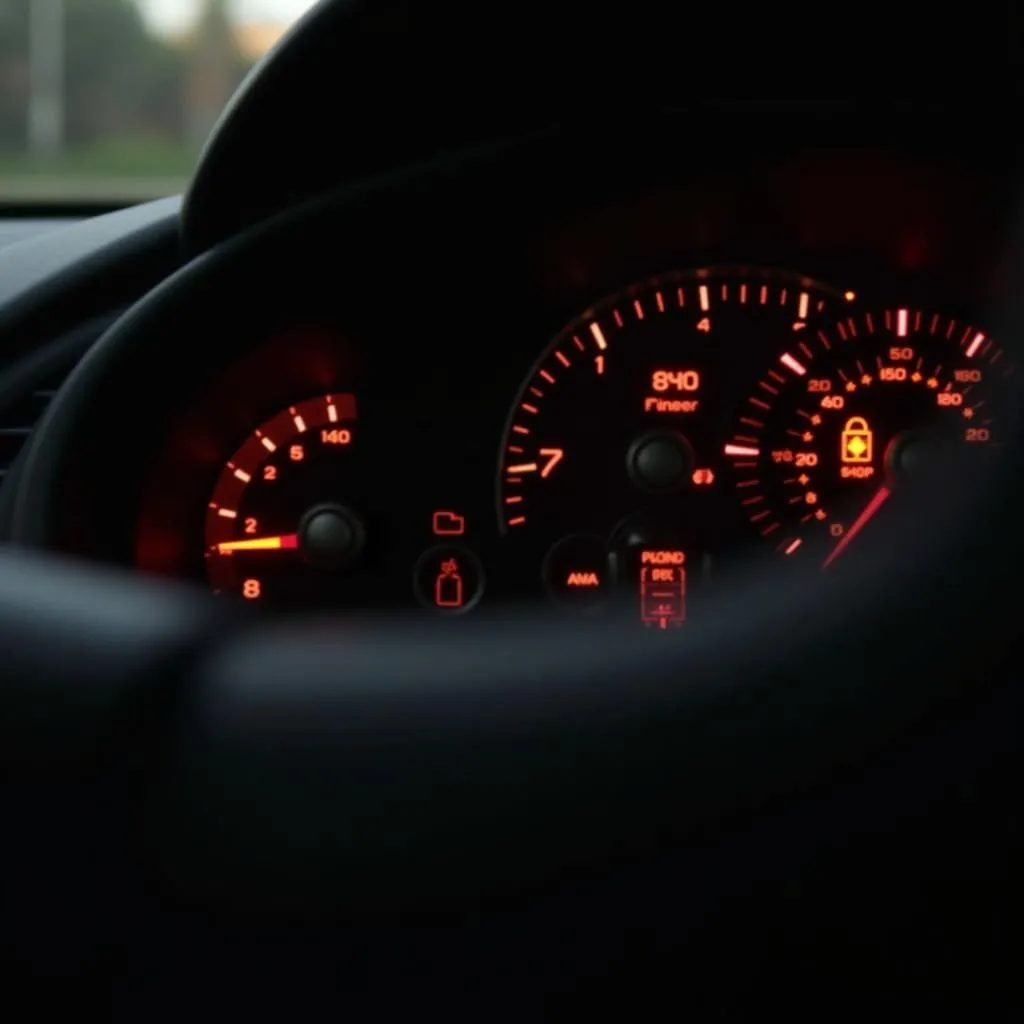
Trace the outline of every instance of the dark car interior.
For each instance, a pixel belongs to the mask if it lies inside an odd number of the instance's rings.
[[[748,1020],[766,1013],[843,1019],[884,1012],[1021,1015],[1021,774],[1024,293],[1024,15],[1015,2],[946,9],[528,4],[499,9],[458,0],[325,0],[308,13],[244,82],[210,139],[186,194],[96,215],[14,210],[0,222],[0,691],[4,967],[11,1005],[129,1020],[260,1016],[564,1021],[591,1015]]]

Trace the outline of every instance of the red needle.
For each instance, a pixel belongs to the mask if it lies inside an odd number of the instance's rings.
[[[841,538],[823,563],[823,568],[828,567],[841,553],[877,512],[891,494],[889,487],[883,485],[874,495],[859,516]]]
[[[294,549],[298,547],[298,534],[288,534],[220,543],[216,546],[219,554],[225,554],[237,551],[254,551],[288,549]]]

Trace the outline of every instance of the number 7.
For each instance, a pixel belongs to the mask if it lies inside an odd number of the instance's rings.
[[[538,453],[543,457],[547,457],[547,461],[539,474],[543,478],[548,477],[558,463],[562,460],[564,453],[563,449],[553,448],[541,448]]]

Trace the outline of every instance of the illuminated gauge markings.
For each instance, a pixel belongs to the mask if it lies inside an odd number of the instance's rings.
[[[528,374],[513,405],[502,442],[497,487],[497,512],[500,530],[520,546],[522,564],[540,586],[541,564],[556,565],[566,579],[544,578],[549,593],[558,593],[584,579],[604,597],[608,580],[636,591],[640,583],[622,568],[636,560],[623,547],[684,551],[690,584],[707,577],[710,557],[728,550],[748,532],[728,487],[723,487],[723,440],[759,364],[777,347],[779,338],[793,338],[794,359],[803,361],[802,341],[825,322],[826,311],[844,306],[843,295],[803,277],[758,269],[725,268],[664,275],[617,293],[583,313],[557,335]],[[593,550],[576,565],[544,557],[565,538],[581,535],[604,541],[610,562],[603,576]],[[757,408],[750,408],[743,428],[752,437],[762,424]],[[780,365],[779,379],[793,370]]]
[[[891,495],[936,465],[945,444],[953,441],[971,445],[979,454],[998,442],[1000,413],[1006,406],[1011,369],[999,346],[976,326],[922,310],[895,308],[855,314],[816,331],[799,350],[786,349],[746,401],[758,423],[751,429],[746,416],[723,449],[733,466],[736,491],[751,523],[785,555],[815,558],[828,565]]]
[[[317,571],[337,569],[357,555],[363,539],[361,522],[343,502],[338,488],[344,486],[346,461],[354,439],[355,399],[350,393],[318,397],[290,406],[252,432],[221,470],[207,509],[205,533],[207,574],[215,593],[233,592],[250,601],[269,599],[300,605],[318,591],[326,573],[317,578]]]

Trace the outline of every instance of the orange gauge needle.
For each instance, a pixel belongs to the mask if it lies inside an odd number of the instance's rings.
[[[298,545],[298,534],[288,534],[220,543],[216,546],[219,554],[226,554],[238,551],[260,551],[286,549],[296,549]]]
[[[864,509],[835,546],[823,563],[823,568],[828,567],[841,553],[877,512],[890,496],[891,492],[888,486],[883,485],[877,491]]]

